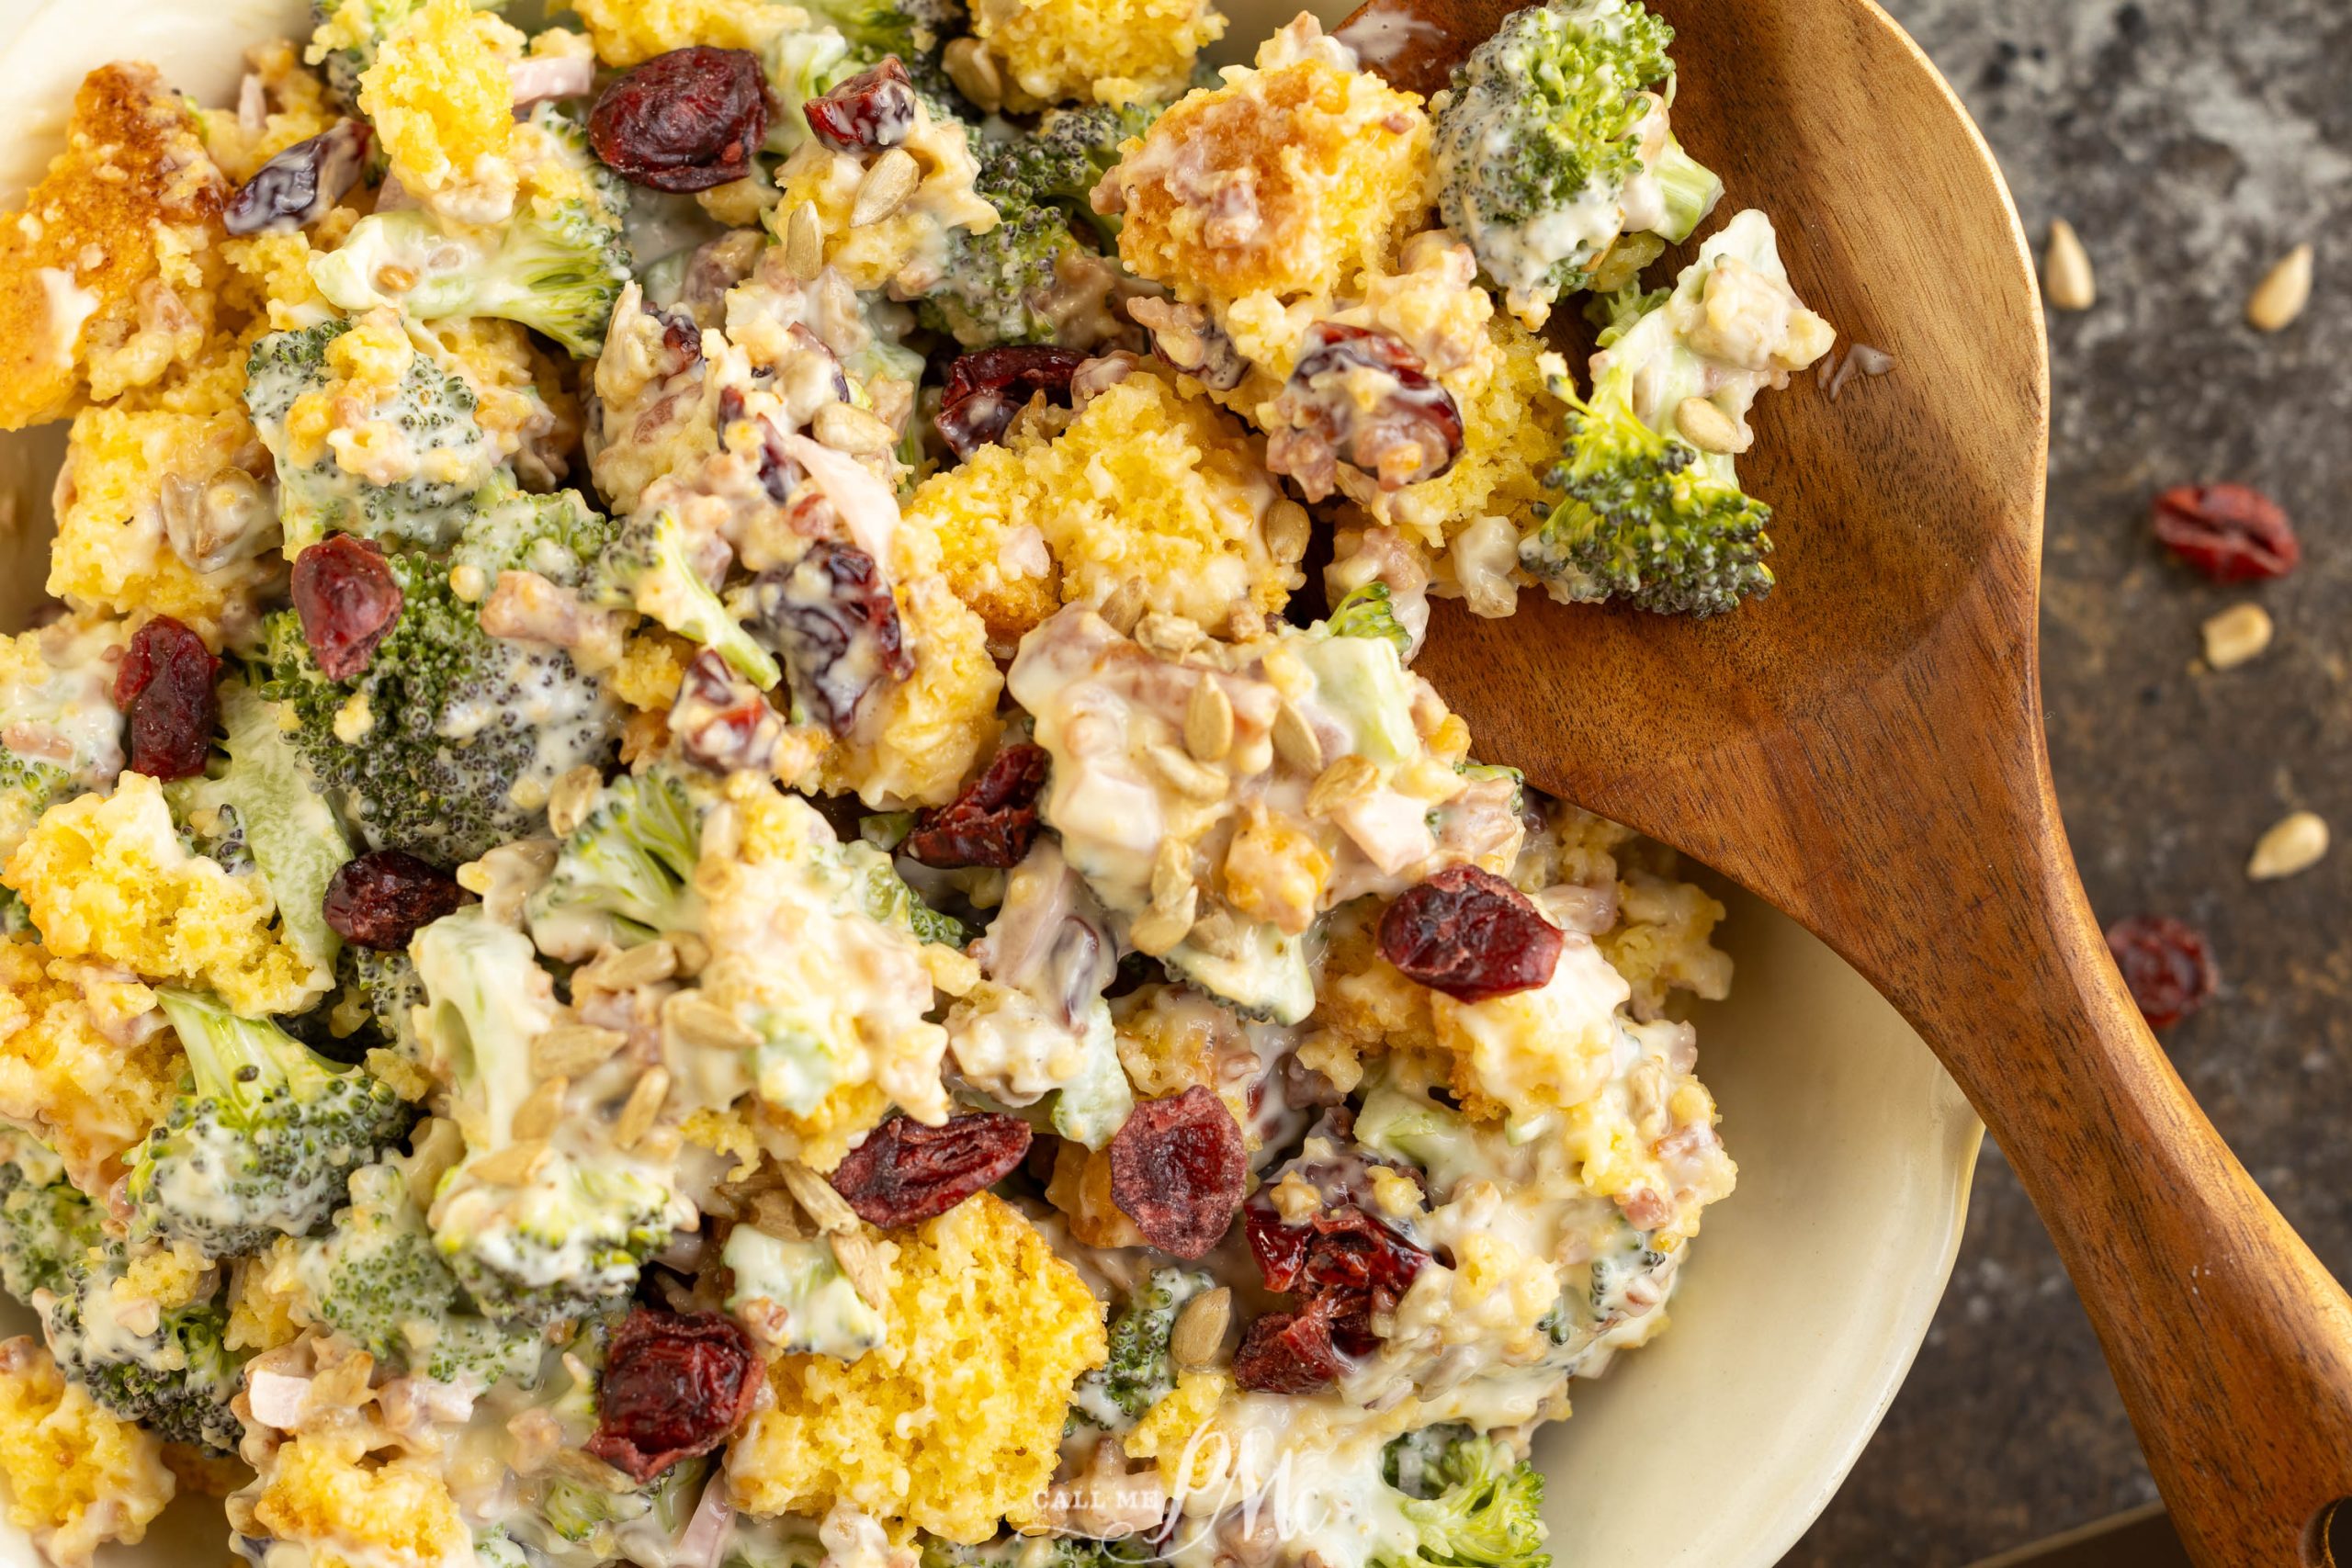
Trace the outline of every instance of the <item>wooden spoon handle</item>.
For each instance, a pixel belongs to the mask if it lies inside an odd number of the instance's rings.
[[[1958,913],[1946,939],[1966,953],[1918,954],[1885,988],[1936,1047],[2015,1167],[2057,1245],[2097,1330],[2156,1481],[2194,1560],[2209,1568],[2324,1563],[2326,1508],[2352,1493],[2352,1301],[2290,1228],[2218,1135],[2155,1042],[2119,976],[2060,839],[2045,839],[2038,885],[2012,885],[2018,896]],[[1989,989],[1986,976],[2012,977]]]

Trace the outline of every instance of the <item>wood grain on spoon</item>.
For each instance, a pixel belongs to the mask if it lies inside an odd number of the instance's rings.
[[[1677,132],[1728,185],[1726,206],[1767,209],[1799,293],[1855,341],[1892,353],[1894,374],[1855,383],[1835,405],[1810,381],[1762,400],[1743,483],[1776,508],[1775,593],[1703,625],[1524,597],[1514,619],[1482,622],[1442,604],[1418,666],[1468,721],[1484,755],[1510,760],[1540,785],[1684,850],[1792,913],[1871,979],[1937,1050],[2018,1171],[2074,1275],[2181,1536],[2207,1566],[2324,1562],[2324,1512],[2352,1491],[2352,1303],[2257,1189],[2188,1095],[2121,986],[2073,867],[2048,773],[2038,692],[2035,632],[2048,404],[2046,352],[2030,259],[1997,169],[1956,100],[1916,47],[1868,0],[1651,0],[1679,28]],[[1377,0],[1341,28],[1391,80],[1426,93],[1514,6],[1500,0]]]

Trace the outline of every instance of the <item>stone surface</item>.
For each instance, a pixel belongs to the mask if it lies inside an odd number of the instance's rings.
[[[1884,0],[1953,80],[2006,167],[2038,255],[2052,217],[2074,222],[2098,266],[2098,306],[2052,320],[2054,423],[2043,614],[2044,683],[2053,767],[2085,882],[2103,920],[2147,910],[2180,916],[2208,930],[2224,977],[2217,1001],[2165,1038],[2184,1077],[2267,1191],[2341,1277],[2352,1269],[2352,8],[2336,0]],[[1792,1564],[1959,1565],[2154,1496],[2090,1330],[2041,1226],[1999,1154],[1988,1148],[1953,1285],[1905,1389],[1841,1495],[1788,1560]],[[2220,478],[2258,485],[2287,505],[2306,542],[2302,570],[2258,591],[2215,589],[2173,565],[2147,536],[2147,498],[2165,485]],[[2337,828],[2338,852],[2300,878],[2256,886],[2243,867],[2260,832],[2296,807],[2315,808]],[[2319,281],[2305,318],[2274,338],[2244,325],[2245,297],[2277,256],[2307,238],[2319,246]],[[2268,653],[2226,674],[2195,670],[2203,618],[2243,596],[2259,597],[2279,626]]]

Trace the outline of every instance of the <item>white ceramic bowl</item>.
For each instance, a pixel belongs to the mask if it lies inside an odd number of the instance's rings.
[[[1766,1568],[1788,1550],[1833,1494],[1883,1416],[1926,1332],[1957,1250],[1982,1126],[1916,1033],[1851,969],[1783,915],[1736,893],[1724,939],[1738,963],[1734,1000],[1700,1010],[1701,1071],[1723,1106],[1723,1134],[1741,1169],[1737,1193],[1711,1213],[1673,1303],[1671,1331],[1577,1393],[1576,1415],[1538,1441],[1559,1568]],[[215,104],[231,99],[246,43],[303,26],[303,0],[0,0],[0,96],[12,134],[0,143],[0,200],[12,204],[55,147],[72,90],[85,71],[111,58],[154,59],[182,89]],[[62,440],[56,430],[0,438],[0,611],[19,616],[40,593],[51,479]],[[107,1568],[175,1568],[220,1560],[224,1529],[217,1506],[199,1498],[175,1506],[141,1546],[102,1552]],[[1280,0],[1228,0],[1235,60],[1292,13]],[[0,1525],[0,1563],[36,1564],[29,1543]]]

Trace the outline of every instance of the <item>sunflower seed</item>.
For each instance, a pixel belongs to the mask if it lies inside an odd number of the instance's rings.
[[[922,180],[921,171],[912,155],[896,146],[883,152],[865,171],[856,189],[849,220],[854,230],[884,221],[897,213],[914,194]]]
[[[672,1079],[667,1069],[658,1066],[649,1069],[633,1087],[617,1118],[615,1130],[615,1142],[623,1149],[634,1148],[651,1128],[668,1097]]]
[[[1182,735],[1187,751],[1202,762],[1214,762],[1221,760],[1229,752],[1234,736],[1234,714],[1230,700],[1216,679],[1205,676],[1197,683],[1188,704]]]
[[[1229,1288],[1220,1287],[1193,1297],[1180,1312],[1170,1335],[1170,1356],[1180,1370],[1199,1371],[1212,1368],[1221,1360],[1232,1316],[1232,1293]]]
[[[840,1235],[857,1231],[860,1222],[847,1202],[824,1177],[796,1159],[781,1162],[777,1168],[789,1192],[811,1223],[826,1233]]]
[[[2314,813],[2304,809],[2284,818],[2260,837],[2247,866],[2247,875],[2253,880],[2272,880],[2294,875],[2315,865],[2325,856],[2331,840],[2327,823]]]
[[[2046,297],[2051,307],[2065,311],[2088,310],[2096,300],[2096,283],[2092,264],[2079,237],[2070,223],[2061,218],[2052,222],[2044,260],[2044,281]]]
[[[2283,330],[2301,314],[2309,301],[2312,288],[2314,253],[2312,243],[2304,243],[2293,248],[2269,270],[2250,296],[2246,312],[2250,324],[2266,333]]]

